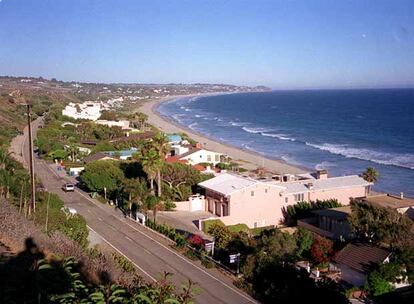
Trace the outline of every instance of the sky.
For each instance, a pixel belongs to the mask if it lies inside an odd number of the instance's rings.
[[[365,88],[414,87],[414,0],[335,0],[329,1],[305,0],[301,1],[277,0],[147,0],[67,0],[0,0],[0,75],[27,76],[39,76],[68,81],[103,82],[178,83],[225,83],[241,85],[265,85],[277,89],[330,88]]]

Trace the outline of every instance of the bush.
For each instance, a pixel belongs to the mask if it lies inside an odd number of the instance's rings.
[[[204,255],[202,255],[201,262],[204,267],[210,269],[210,268],[214,268],[215,267],[215,263],[209,258]]]
[[[237,224],[235,225],[231,225],[227,226],[228,230],[233,233],[235,233],[244,232],[249,234],[250,232],[250,231],[249,227],[245,224]]]
[[[208,232],[212,226],[216,225],[224,227],[225,226],[223,222],[222,221],[218,219],[213,219],[215,220],[207,220],[202,222],[202,230],[204,233],[208,233]]]

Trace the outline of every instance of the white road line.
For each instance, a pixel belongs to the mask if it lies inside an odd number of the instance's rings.
[[[88,229],[89,229],[93,232],[100,236],[105,242],[115,250],[129,261],[136,267],[146,275],[153,281],[155,282],[158,281],[147,272],[139,266],[123,253],[117,248],[114,246],[107,240],[101,235],[98,233],[88,225],[87,224]]]
[[[127,236],[124,237],[131,242],[132,242],[134,241]]]
[[[103,221],[102,218],[98,217],[98,219],[99,221]]]
[[[91,210],[89,209],[86,210],[88,211],[86,212],[91,213]]]
[[[150,239],[162,247],[175,255],[182,260],[191,265],[205,274],[228,288],[237,294],[248,300],[249,302],[253,303],[257,303],[257,302],[232,287],[228,284],[215,277],[203,269],[196,265],[190,262],[185,258],[176,252],[161,243],[155,239],[140,231],[133,226],[124,221],[120,220],[122,219],[117,218],[118,220],[127,225],[139,233]],[[91,199],[78,190],[76,190],[77,192],[91,202],[96,205],[96,203]]]

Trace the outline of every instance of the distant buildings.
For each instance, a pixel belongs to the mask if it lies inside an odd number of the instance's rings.
[[[101,115],[101,109],[102,111],[101,105],[100,103],[90,102],[86,102],[81,104],[69,103],[62,111],[62,115],[63,115],[76,119],[83,119],[97,121]]]
[[[203,182],[198,185],[205,189],[206,203],[205,210],[210,212],[221,220],[227,225],[232,225],[240,223],[244,223],[251,228],[273,225],[280,225],[284,219],[283,209],[302,201],[310,201],[332,199],[336,199],[344,205],[348,205],[351,198],[366,196],[372,183],[367,182],[359,176],[328,177],[326,172],[319,172],[315,177],[309,174],[303,175],[275,176],[275,178],[262,180],[229,173],[223,173],[209,180]]]

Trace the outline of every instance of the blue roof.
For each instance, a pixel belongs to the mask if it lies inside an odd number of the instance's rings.
[[[182,141],[182,137],[180,135],[176,134],[169,134],[168,137],[169,143],[178,143]]]

